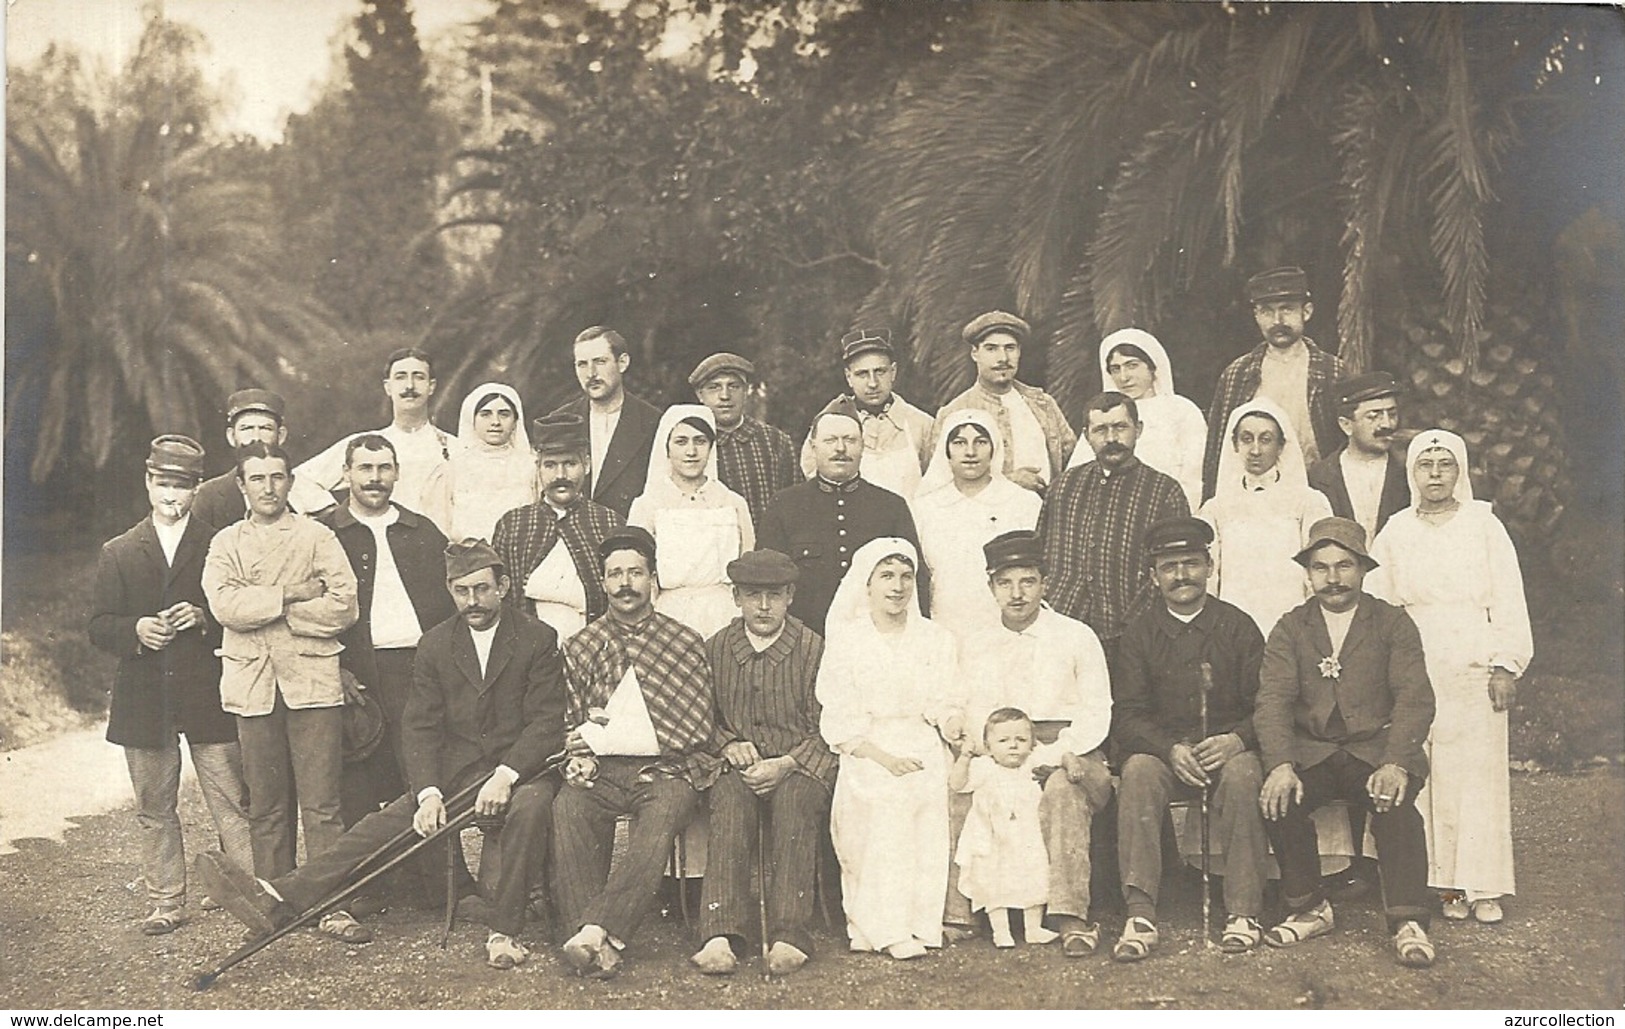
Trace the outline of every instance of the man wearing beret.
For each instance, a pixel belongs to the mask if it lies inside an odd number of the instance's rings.
[[[151,514],[102,547],[98,558],[89,633],[92,643],[119,658],[110,704],[107,740],[123,746],[144,839],[142,868],[151,910],[141,925],[147,935],[168,934],[186,921],[186,866],[177,803],[182,763],[177,737],[184,734],[205,801],[223,846],[234,860],[251,865],[252,852],[236,720],[220,707],[220,626],[208,617],[200,578],[213,528],[192,513],[204,465],[204,448],[188,437],[168,434],[152,441],[144,475]]]
[[[653,609],[653,590],[657,572],[655,540],[645,529],[631,525],[610,536],[599,546],[610,610],[569,640],[565,646],[568,692],[565,782],[555,801],[554,885],[562,931],[573,933],[562,947],[565,960],[581,975],[602,979],[618,974],[620,952],[651,908],[676,835],[687,825],[719,771],[711,673],[703,638],[687,626]],[[630,815],[627,852],[610,866],[617,819]]]
[[[756,920],[752,898],[752,848],[761,840],[764,870],[768,973],[781,976],[801,968],[813,951],[807,927],[813,913],[819,845],[826,828],[837,759],[819,735],[820,707],[813,692],[824,645],[821,638],[788,613],[799,572],[788,556],[773,550],[752,550],[730,563],[727,572],[741,615],[709,639],[707,651],[714,678],[719,736],[726,768],[708,792],[709,834],[699,930],[705,945],[690,960],[705,974],[730,974],[737,966],[738,949]]]
[[[963,408],[974,407],[993,415],[1004,440],[1004,476],[1022,487],[1042,493],[1065,467],[1078,439],[1054,399],[1042,390],[1016,380],[1022,347],[1030,336],[1030,326],[1018,316],[995,309],[970,320],[961,333],[976,369],[976,382],[940,409],[926,453],[932,453],[940,444],[940,432],[948,416]]]
[[[563,641],[606,612],[609,605],[603,589],[599,546],[625,523],[618,511],[586,498],[585,483],[591,458],[587,424],[578,415],[561,411],[533,421],[530,436],[537,467],[538,501],[502,514],[494,528],[492,544],[515,580],[507,602],[524,609],[555,629]]]
[[[573,342],[573,368],[584,395],[554,410],[549,416],[570,415],[582,421],[588,441],[584,456],[585,487],[577,487],[591,500],[614,511],[623,524],[633,500],[641,493],[646,479],[652,441],[660,420],[660,409],[625,390],[623,378],[632,361],[625,338],[609,326],[595,325],[582,330]]]
[[[1342,443],[1332,385],[1346,374],[1342,360],[1317,346],[1303,331],[1314,310],[1303,269],[1285,265],[1259,273],[1248,280],[1247,289],[1255,320],[1264,340],[1229,365],[1221,375],[1208,411],[1207,447],[1204,464],[1204,498],[1214,494],[1220,452],[1226,441],[1226,428],[1232,410],[1259,395],[1270,398],[1286,410],[1302,449],[1305,468]]]
[[[929,462],[934,417],[915,407],[894,391],[898,368],[889,329],[856,329],[843,336],[841,355],[849,393],[843,394],[857,408],[863,433],[864,451],[864,477],[910,501]],[[817,473],[810,432],[801,449],[800,466],[804,477],[810,478]]]
[[[281,446],[286,444],[287,430],[284,421],[285,400],[277,393],[256,388],[234,391],[227,399],[225,438],[231,453],[241,446],[254,442]],[[246,517],[248,509],[233,468],[202,483],[192,508],[193,514],[216,530]]]
[[[1211,789],[1213,838],[1223,856],[1224,898],[1228,915],[1220,946],[1226,953],[1242,953],[1259,945],[1267,844],[1257,799],[1262,779],[1252,714],[1265,640],[1249,615],[1206,591],[1213,564],[1209,551],[1214,535],[1210,524],[1192,516],[1156,522],[1146,533],[1149,568],[1161,599],[1130,623],[1121,641],[1114,679],[1114,752],[1122,774],[1117,801],[1119,866],[1129,918],[1112,955],[1118,961],[1142,960],[1157,946],[1156,908],[1162,872],[1162,828],[1169,799],[1192,800]],[[1201,719],[1204,663],[1212,670],[1205,731]]]
[[[771,500],[779,491],[804,481],[799,469],[794,442],[787,433],[746,414],[746,402],[757,379],[753,363],[735,354],[721,351],[702,360],[687,379],[698,400],[712,411],[719,432],[716,440],[717,474],[722,483],[745,498],[754,525],[760,525]]]
[[[487,839],[485,860],[495,865],[486,960],[492,968],[507,969],[526,961],[530,951],[516,939],[523,928],[530,886],[548,848],[556,774],[534,777],[563,746],[565,698],[561,659],[554,631],[502,602],[511,583],[495,552],[480,539],[448,545],[444,559],[446,583],[458,613],[423,633],[406,712],[404,733],[410,791],[356,824],[333,846],[295,871],[270,881],[258,880],[217,853],[199,857],[199,871],[226,908],[256,932],[270,932],[339,890],[374,851],[411,829],[425,838],[471,807],[482,817],[501,820],[500,836]],[[448,799],[482,782],[474,798],[448,810]]]
[[[1381,371],[1373,371],[1336,383],[1337,425],[1348,440],[1345,445],[1308,467],[1308,484],[1327,495],[1334,515],[1357,521],[1372,540],[1391,515],[1410,505],[1404,455],[1392,446],[1401,421],[1398,400],[1399,387],[1391,375]]]
[[[1333,516],[1317,521],[1296,560],[1307,569],[1312,598],[1280,618],[1267,640],[1253,719],[1267,774],[1259,799],[1280,870],[1282,899],[1291,914],[1265,935],[1271,946],[1289,947],[1331,931],[1335,921],[1321,881],[1313,810],[1333,800],[1344,800],[1368,817],[1377,848],[1385,914],[1399,963],[1412,967],[1430,967],[1436,952],[1426,933],[1430,915],[1426,838],[1415,800],[1430,770],[1424,748],[1436,709],[1419,632],[1406,611],[1363,592],[1364,576],[1377,565],[1367,554],[1364,531],[1356,522]]]

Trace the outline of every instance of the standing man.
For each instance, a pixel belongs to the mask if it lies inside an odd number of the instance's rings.
[[[237,450],[238,480],[250,508],[249,518],[222,529],[210,543],[201,581],[213,617],[223,626],[221,696],[223,709],[236,715],[250,800],[254,871],[266,879],[285,874],[295,866],[290,795],[296,793],[304,827],[307,860],[331,848],[343,831],[340,813],[343,691],[340,678],[338,637],[358,619],[356,580],[344,551],[330,528],[287,509],[292,481],[287,454],[279,447],[253,442]],[[371,935],[344,912],[332,912],[321,921],[324,932],[361,943]]]
[[[1112,692],[1104,652],[1092,629],[1049,608],[1044,602],[1047,581],[1039,536],[1030,530],[1016,530],[999,535],[983,547],[990,589],[999,607],[1001,625],[977,632],[962,647],[964,677],[969,693],[967,726],[972,737],[978,736],[991,711],[1015,705],[1029,714],[1049,772],[1044,781],[1039,819],[1049,860],[1049,917],[1068,958],[1094,953],[1099,944],[1099,925],[1090,920],[1092,819],[1109,803],[1113,788],[1102,749],[1112,720]],[[969,925],[969,903],[951,884],[947,923]],[[963,803],[952,809],[951,840],[956,840],[970,807]]]
[[[1248,280],[1247,289],[1255,320],[1264,338],[1256,347],[1230,364],[1220,376],[1208,414],[1207,450],[1204,465],[1204,499],[1214,495],[1219,455],[1227,439],[1226,427],[1232,410],[1257,396],[1269,397],[1288,414],[1307,468],[1342,443],[1332,385],[1346,374],[1342,360],[1317,346],[1303,331],[1314,310],[1303,269],[1287,265],[1259,273]]]
[[[383,388],[391,403],[392,422],[375,432],[389,440],[397,454],[399,475],[393,498],[408,510],[422,511],[423,490],[432,471],[450,457],[458,442],[457,437],[438,428],[430,421],[429,403],[436,386],[431,359],[425,352],[415,348],[401,348],[388,355]],[[336,504],[331,491],[343,486],[345,449],[352,433],[294,469],[295,491],[290,499],[297,510],[315,515]]]
[[[757,526],[758,546],[789,555],[799,567],[799,580],[789,613],[821,635],[830,604],[856,550],[868,541],[885,536],[903,537],[918,548],[918,535],[906,502],[902,498],[859,477],[863,451],[863,433],[859,413],[850,399],[841,396],[814,417],[811,436],[816,468],[815,477],[778,493]],[[917,581],[923,609],[928,604],[929,580],[922,567]]]
[[[1211,788],[1213,839],[1223,856],[1224,898],[1228,915],[1220,946],[1226,953],[1240,953],[1256,948],[1262,937],[1260,918],[1268,852],[1263,821],[1256,802],[1262,779],[1252,715],[1265,640],[1249,615],[1206,591],[1213,564],[1208,548],[1214,537],[1212,527],[1200,518],[1182,517],[1155,523],[1147,533],[1146,549],[1160,601],[1131,621],[1122,639],[1113,683],[1116,719],[1113,734],[1121,774],[1118,814],[1119,865],[1128,919],[1112,957],[1120,961],[1140,961],[1157,946],[1156,907],[1162,873],[1162,828],[1169,799],[1193,800]],[[1201,714],[1204,662],[1211,667],[1213,688],[1207,699],[1207,727],[1204,735]]]
[[[745,414],[745,404],[756,378],[754,364],[738,355],[721,351],[702,360],[687,379],[698,400],[712,411],[718,430],[716,445],[718,479],[745,499],[754,525],[760,525],[771,500],[779,491],[802,482],[794,441],[783,431]]]
[[[357,824],[332,847],[296,870],[270,881],[258,880],[216,853],[199,856],[197,869],[221,903],[255,932],[269,933],[340,889],[372,853],[410,828],[425,838],[472,807],[482,816],[503,818],[493,863],[496,867],[486,958],[488,966],[505,970],[525,962],[530,951],[516,939],[523,927],[529,887],[547,849],[556,776],[549,774],[528,782],[563,745],[564,697],[561,661],[554,633],[522,612],[505,608],[501,598],[511,585],[495,553],[481,540],[448,546],[443,565],[458,615],[425,631],[408,704],[405,734],[410,791]],[[449,809],[447,798],[484,781],[474,798]]]
[[[584,395],[556,409],[551,415],[569,414],[579,418],[586,427],[589,440],[587,474],[589,498],[616,513],[624,524],[634,498],[643,491],[654,434],[660,420],[660,410],[624,389],[623,377],[631,362],[628,347],[620,333],[606,326],[596,325],[580,331],[573,344],[574,371]]]
[[[1418,630],[1405,610],[1362,592],[1364,577],[1377,564],[1368,556],[1363,528],[1349,520],[1330,516],[1312,526],[1309,544],[1295,557],[1307,570],[1313,598],[1283,616],[1269,635],[1261,670],[1254,722],[1268,774],[1259,799],[1281,873],[1281,893],[1290,915],[1265,935],[1271,946],[1288,947],[1332,931],[1335,917],[1322,887],[1313,810],[1340,799],[1367,815],[1376,844],[1386,918],[1400,964],[1412,967],[1430,967],[1436,954],[1426,932],[1430,918],[1426,840],[1415,798],[1424,785],[1429,768],[1424,748],[1436,709]]]
[[[491,542],[515,581],[508,602],[522,608],[553,628],[564,641],[609,609],[603,587],[599,547],[625,523],[619,513],[584,497],[589,458],[588,427],[578,415],[556,412],[532,422],[531,439],[537,465],[537,480],[541,496],[535,503],[509,511],[498,519]]]
[[[1030,336],[1030,326],[1017,315],[995,310],[982,314],[966,325],[962,334],[977,372],[974,385],[941,408],[926,452],[933,453],[940,444],[941,427],[949,415],[968,406],[993,414],[1004,440],[1004,476],[1022,487],[1043,493],[1065,467],[1078,439],[1055,400],[1042,390],[1016,380],[1022,347]]]
[[[737,966],[738,950],[756,919],[752,891],[752,849],[761,840],[768,945],[767,972],[784,976],[803,966],[814,949],[808,927],[813,913],[820,842],[826,827],[837,759],[819,735],[820,706],[813,693],[824,640],[788,613],[799,571],[786,554],[756,549],[729,563],[727,571],[741,615],[706,642],[715,688],[719,737],[726,768],[708,792],[709,834],[699,930],[705,945],[689,959],[705,974],[730,974]]]
[[[235,391],[227,398],[225,438],[232,453],[240,446],[255,442],[279,446],[286,445],[287,430],[284,423],[284,398],[271,391],[252,388]],[[191,513],[215,530],[247,517],[248,508],[233,469],[201,483]]]
[[[1337,405],[1337,423],[1348,442],[1308,468],[1308,483],[1328,497],[1334,515],[1357,521],[1372,540],[1391,515],[1410,505],[1404,454],[1394,452],[1393,442],[1401,421],[1398,400],[1399,389],[1391,374],[1375,371],[1338,382],[1334,389]]]
[[[203,795],[223,847],[235,861],[251,863],[252,851],[236,722],[220,704],[219,625],[208,618],[200,575],[213,528],[191,514],[204,468],[204,448],[186,436],[166,435],[151,441],[145,479],[151,515],[103,545],[98,559],[89,635],[94,645],[120,658],[112,690],[106,739],[123,747],[142,827],[144,877],[152,909],[141,924],[146,935],[167,935],[186,921],[186,871],[181,824],[176,808],[182,768],[178,737],[184,734]]]
[[[849,398],[859,413],[865,450],[864,475],[870,481],[911,501],[930,459],[933,418],[894,392],[898,368],[889,330],[856,329],[842,337],[842,359]],[[810,432],[800,453],[800,466],[804,479],[817,474]]]
[[[359,618],[339,639],[345,645],[340,662],[365,688],[364,701],[382,704],[388,751],[367,781],[350,788],[355,775],[345,777],[344,820],[350,826],[379,803],[398,797],[406,767],[401,732],[419,641],[424,631],[450,618],[456,611],[439,571],[448,541],[428,518],[391,501],[400,472],[393,445],[379,433],[354,436],[345,447],[347,502],[329,509],[319,520],[336,535],[356,576]]]
[[[1091,399],[1085,407],[1085,432],[1097,460],[1064,471],[1047,494],[1037,528],[1051,580],[1048,596],[1055,610],[1088,624],[1097,634],[1111,660],[1129,618],[1143,604],[1148,604],[1153,590],[1146,576],[1145,533],[1154,522],[1190,514],[1183,490],[1173,478],[1144,464],[1133,454],[1141,426],[1134,401],[1120,392],[1105,392]]]
[[[618,973],[622,949],[651,907],[676,834],[687,825],[719,771],[711,673],[703,639],[689,627],[654,610],[652,597],[656,574],[655,540],[646,530],[631,525],[606,539],[600,549],[610,609],[565,644],[569,703],[565,783],[554,804],[554,865],[556,904],[563,931],[573,933],[563,946],[564,959],[581,974],[606,979]],[[630,815],[628,849],[611,870],[611,853],[617,819]]]

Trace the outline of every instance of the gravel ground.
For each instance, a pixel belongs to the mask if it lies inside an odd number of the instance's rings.
[[[1374,897],[1338,907],[1338,932],[1287,953],[1267,949],[1237,958],[1203,950],[1198,934],[1200,878],[1189,872],[1170,872],[1162,914],[1163,945],[1151,959],[1136,965],[1117,966],[1103,956],[1067,961],[1052,946],[996,953],[982,938],[908,964],[844,952],[844,941],[825,931],[816,961],[787,980],[764,982],[752,964],[730,979],[709,979],[693,973],[684,960],[695,944],[676,913],[651,920],[630,950],[624,975],[608,984],[574,978],[532,931],[533,960],[514,972],[496,972],[483,967],[483,928],[461,922],[444,952],[437,945],[437,915],[400,907],[371,919],[378,942],[349,948],[309,932],[296,933],[227,973],[207,992],[192,992],[190,981],[240,944],[241,930],[224,911],[204,914],[169,937],[141,936],[142,897],[130,884],[139,877],[135,819],[129,810],[87,818],[60,843],[25,839],[16,854],[0,857],[0,1008],[180,1008],[1244,1008],[1619,1008],[1625,1005],[1625,780],[1616,768],[1579,775],[1515,775],[1512,792],[1522,894],[1507,904],[1508,921],[1499,927],[1434,922],[1439,961],[1430,971],[1404,970],[1394,963]],[[182,803],[189,841],[206,839],[206,819],[194,790]]]

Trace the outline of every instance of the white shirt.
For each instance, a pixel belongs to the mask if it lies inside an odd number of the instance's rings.
[[[1345,448],[1339,458],[1339,463],[1353,510],[1354,519],[1366,530],[1367,540],[1374,540],[1377,532],[1377,523],[1382,491],[1386,480],[1388,460],[1386,454],[1375,460],[1353,457],[1350,448]]]
[[[494,635],[500,622],[494,622],[489,628],[482,630],[470,629],[471,636],[482,678],[485,676],[489,657],[494,641]]]
[[[1105,742],[1111,719],[1111,691],[1104,652],[1095,633],[1085,624],[1043,607],[1031,625],[1017,633],[1000,624],[972,635],[962,650],[961,665],[969,692],[966,731],[979,738],[989,712],[1008,705],[1023,710],[1035,721],[1062,721],[1070,724],[1049,748],[1040,745],[1041,763],[1055,763],[1060,753],[1088,754]]]
[[[375,432],[389,441],[395,449],[399,468],[399,477],[390,499],[411,511],[423,512],[423,490],[431,472],[459,446],[456,436],[427,423],[415,430],[406,430],[393,423],[380,429],[346,436],[294,469],[294,482],[290,492],[290,504],[294,510],[313,515],[334,505],[330,491],[343,484],[345,450],[349,440],[356,436]],[[449,527],[439,526],[444,533]]]
[[[1321,605],[1320,609],[1326,625],[1332,646],[1334,658],[1340,655],[1341,648],[1346,638],[1354,616],[1358,609],[1358,604],[1343,612],[1333,612]]]
[[[1318,447],[1308,402],[1308,378],[1309,356],[1307,345],[1301,339],[1284,350],[1273,345],[1267,346],[1260,370],[1260,383],[1256,395],[1275,401],[1290,417],[1294,434],[1298,439],[1306,468],[1319,458]]]
[[[769,636],[760,636],[750,629],[747,622],[746,631],[747,640],[755,653],[765,652],[782,636],[784,628],[782,623],[778,631]]]
[[[612,411],[602,411],[595,405],[589,404],[589,440],[592,482],[596,484],[599,479],[608,448],[618,425],[624,405],[624,395],[621,401]]]
[[[189,523],[190,515],[189,513],[172,525],[164,525],[155,518],[152,523],[161,546],[167,565],[173,565],[176,553],[181,540]]]
[[[374,649],[416,648],[422,629],[401,577],[387,538],[387,528],[399,520],[399,511],[392,503],[383,515],[367,517],[351,506],[350,513],[373,533],[377,558],[369,620],[369,627]]]
[[[1017,389],[1013,388],[1000,397],[1001,402],[1009,415],[1012,438],[1006,441],[1010,449],[1014,468],[1030,467],[1037,468],[1046,481],[1053,477],[1056,470],[1050,467],[1048,446],[1042,425],[1025,400]]]

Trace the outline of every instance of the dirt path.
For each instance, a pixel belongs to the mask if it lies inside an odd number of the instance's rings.
[[[1625,779],[1615,770],[1577,776],[1519,775],[1512,784],[1521,891],[1501,927],[1434,923],[1440,958],[1434,969],[1409,973],[1394,965],[1374,899],[1338,907],[1338,932],[1295,951],[1228,957],[1202,951],[1196,928],[1200,885],[1189,873],[1171,874],[1163,906],[1164,946],[1151,960],[1121,967],[1102,957],[1070,962],[1048,947],[996,954],[985,940],[963,944],[904,967],[875,956],[846,954],[833,934],[822,935],[817,961],[788,981],[765,983],[751,970],[721,981],[699,977],[683,962],[693,943],[676,914],[652,920],[629,954],[629,971],[611,984],[576,980],[530,935],[539,952],[528,966],[505,974],[483,968],[482,929],[461,923],[445,952],[436,947],[437,917],[425,911],[391,910],[374,920],[379,941],[351,949],[308,933],[297,934],[234,970],[207,993],[190,992],[189,980],[239,943],[242,931],[222,912],[209,913],[170,937],[141,937],[142,899],[124,887],[138,877],[134,818],[128,811],[82,819],[62,842],[24,840],[16,854],[0,858],[0,1008],[825,1008],[829,1007],[1276,1008],[1618,1008],[1625,1004]],[[206,839],[206,818],[193,788],[183,804],[189,842]]]
[[[102,814],[134,803],[122,748],[105,742],[105,723],[94,728],[64,733],[44,743],[0,753],[0,857],[16,853],[15,840],[30,838],[62,841],[64,831],[77,824],[73,819]],[[190,761],[184,768],[190,776]]]

